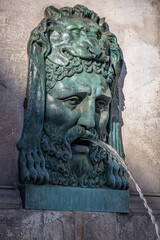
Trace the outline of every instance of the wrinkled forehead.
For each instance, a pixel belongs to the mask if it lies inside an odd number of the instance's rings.
[[[111,97],[111,93],[110,88],[105,79],[102,75],[100,75],[93,73],[88,73],[84,72],[80,74],[76,74],[71,77],[66,77],[62,80],[57,82],[51,92],[54,92],[55,97],[56,96],[60,93],[62,94],[65,93],[69,94],[70,93],[76,93],[85,92],[89,94],[104,95],[108,95],[106,96]]]

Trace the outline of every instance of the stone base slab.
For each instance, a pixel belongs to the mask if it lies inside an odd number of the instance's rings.
[[[99,189],[80,188],[74,187],[65,187],[49,185],[42,185],[38,186],[38,185],[27,184],[22,187],[21,192],[22,197],[23,201],[23,205],[25,209],[49,210],[77,211],[100,212],[107,212],[128,213],[129,211],[129,191],[123,190],[115,190],[107,188]]]

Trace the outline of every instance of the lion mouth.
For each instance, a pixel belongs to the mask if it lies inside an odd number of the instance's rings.
[[[89,152],[89,142],[87,140],[79,138],[78,138],[72,142],[71,147],[72,151],[78,153],[83,153],[88,154]]]

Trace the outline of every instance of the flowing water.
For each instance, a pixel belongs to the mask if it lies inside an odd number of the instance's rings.
[[[117,162],[125,168],[130,178],[131,178],[135,185],[136,189],[139,194],[140,197],[143,201],[143,203],[145,207],[146,208],[148,213],[155,228],[156,234],[158,238],[156,239],[159,240],[160,238],[160,234],[158,225],[154,216],[153,213],[152,209],[150,208],[147,202],[147,201],[144,196],[141,189],[135,180],[131,172],[129,171],[127,166],[123,159],[121,158],[116,150],[108,144],[103,142],[99,140],[87,139],[91,142],[92,142],[101,147],[110,155],[112,155],[116,158]]]

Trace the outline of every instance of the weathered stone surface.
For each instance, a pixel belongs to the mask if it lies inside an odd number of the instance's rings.
[[[71,212],[49,211],[31,211],[19,209],[20,210],[2,210],[0,213],[0,239],[7,240],[75,240],[134,240],[136,239],[141,240],[155,240],[156,238],[155,231],[147,214],[117,214],[109,213]],[[160,223],[160,218],[158,218],[158,219]]]
[[[148,217],[148,215],[142,214],[128,214],[130,215],[117,214],[117,239],[122,240],[126,239],[133,240],[137,239],[138,240],[142,240],[146,239],[153,240],[157,239],[156,237],[155,230],[153,227],[152,223],[151,225],[151,221]],[[159,219],[160,221],[160,218]]]
[[[58,240],[70,240],[75,239],[74,236],[75,235],[74,232],[74,213],[70,212],[58,212],[60,211],[55,212],[47,211],[42,212],[42,213],[44,221],[43,234],[43,238],[41,239],[51,240],[49,239]]]
[[[100,214],[96,213],[91,213],[87,214],[84,214],[83,217],[84,235],[84,240],[92,240],[90,239],[96,240],[107,239],[112,240],[117,239],[116,222],[116,214],[107,214],[107,215],[104,213]],[[113,224],[110,224],[111,223]]]

